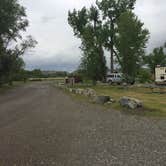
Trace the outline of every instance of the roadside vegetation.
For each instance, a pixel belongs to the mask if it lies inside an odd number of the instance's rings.
[[[151,88],[150,87],[145,88],[144,84],[149,83],[154,87],[155,71],[155,67],[160,66],[166,66],[166,44],[163,43],[162,47],[155,48],[148,54],[146,49],[150,37],[150,33],[143,23],[134,12],[136,0],[97,0],[90,8],[84,7],[80,10],[69,11],[68,16],[68,23],[72,28],[75,36],[81,40],[81,45],[82,57],[80,65],[77,71],[75,72],[86,80],[91,80],[92,84],[81,85],[81,88],[88,88],[89,86],[93,89],[100,95],[112,96],[118,102],[121,97],[125,96],[141,100],[144,104],[142,110],[146,110],[145,114],[152,115],[166,115],[166,97],[165,88]],[[122,73],[123,82],[123,86],[109,86],[105,84],[101,85],[96,82],[107,82],[106,76],[108,72],[111,73]],[[110,51],[110,69],[107,68],[106,63],[106,51]],[[121,110],[124,109],[117,103],[112,103],[111,107]],[[137,84],[134,86],[128,86],[130,85],[135,83]],[[136,86],[141,83],[141,87]]]
[[[166,88],[163,90],[162,88],[162,92],[165,91],[165,93],[161,93],[161,90],[156,88],[156,89],[147,88],[143,87],[139,87],[133,86],[126,88],[119,86],[97,86],[93,88],[100,94],[108,95],[114,98],[117,102],[112,106],[117,109],[122,109],[119,104],[118,102],[119,100],[122,96],[126,96],[139,99],[139,100],[143,101],[143,109],[148,112],[144,112],[145,114],[150,115],[158,115],[160,116],[165,115],[166,117],[166,104],[165,100],[166,94]]]
[[[79,88],[84,89],[88,88],[93,89],[97,92],[97,96],[98,95],[110,96],[115,102],[108,104],[104,105],[108,108],[111,108],[117,110],[122,111],[136,115],[136,114],[146,116],[166,117],[166,104],[165,100],[166,94],[166,88],[151,88],[147,86],[147,87],[143,85],[128,86],[128,87],[113,85],[115,86],[103,85],[95,85],[97,86],[81,84],[80,85],[76,85],[73,87],[70,88]],[[142,101],[143,103],[143,107],[138,109],[139,110],[131,110],[121,107],[119,101],[122,96],[127,96],[132,98],[136,98]],[[74,94],[74,95],[76,98],[77,99],[83,100],[87,100],[91,102],[91,99],[81,95]]]
[[[0,88],[0,94],[2,94],[8,91],[9,90],[20,86],[24,84],[23,83],[22,81],[13,81],[12,85],[8,84],[9,83],[1,85]]]
[[[12,85],[13,81],[18,80],[24,79],[24,75],[25,75],[24,69],[25,65],[23,60],[22,57],[28,50],[29,49],[34,47],[38,43],[31,37],[33,36],[27,36],[25,39],[23,36],[23,32],[25,32],[27,27],[28,27],[28,21],[26,17],[26,15],[25,8],[19,4],[18,0],[2,0],[4,1],[0,1],[0,86],[7,83],[11,85]]]
[[[126,83],[132,83],[139,79],[141,83],[154,81],[155,66],[159,65],[163,66],[166,65],[166,60],[165,45],[155,49],[149,55],[146,51],[147,44],[150,37],[150,32],[145,27],[144,23],[135,15],[134,11],[136,0],[102,0],[97,2],[90,7],[91,8],[84,7],[80,10],[69,11],[68,16],[68,24],[72,27],[74,34],[77,38],[81,39],[82,43],[81,42],[82,57],[80,66],[78,70],[79,74],[93,81],[93,85],[98,81],[105,81],[108,69],[106,65],[106,61],[105,52],[108,51],[110,52],[110,69],[111,73],[118,72],[123,73],[123,77]]]

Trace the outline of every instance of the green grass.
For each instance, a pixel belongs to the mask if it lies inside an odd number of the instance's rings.
[[[121,110],[123,109],[118,102],[121,97],[126,96],[139,99],[144,102],[144,108],[141,110],[143,111],[136,111],[141,113],[140,114],[149,116],[166,116],[166,93],[159,93],[159,90],[157,89],[155,90],[155,94],[150,88],[138,87],[128,87],[124,88],[120,86],[110,86],[98,85],[97,86],[93,86],[89,87],[92,88],[96,91],[98,95],[106,95],[110,96],[116,100],[117,102],[111,105],[111,107],[117,110]],[[78,85],[79,88],[85,88],[84,86]],[[163,90],[166,92],[166,89]]]
[[[64,77],[51,77],[47,78],[30,78],[29,81],[53,81],[57,82],[64,83],[65,79]]]

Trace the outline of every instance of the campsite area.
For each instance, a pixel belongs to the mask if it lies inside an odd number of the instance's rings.
[[[150,118],[123,113],[109,108],[105,108],[102,106],[86,102],[77,98],[78,99],[73,99],[73,97],[58,88],[56,88],[49,82],[33,82],[15,87],[0,94],[0,165],[5,166],[17,165],[18,166],[71,166],[103,166],[117,165],[121,166],[128,165],[144,165],[149,166],[164,165],[166,161],[166,147],[165,138],[166,122],[165,118]]]

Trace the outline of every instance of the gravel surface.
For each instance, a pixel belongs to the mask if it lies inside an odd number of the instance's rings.
[[[32,83],[10,90],[4,94],[0,94],[0,166],[166,166],[166,119],[155,119],[123,114],[117,111],[111,110],[106,110],[100,106],[86,103],[78,100],[74,100],[69,96],[60,90],[53,87],[47,83]]]

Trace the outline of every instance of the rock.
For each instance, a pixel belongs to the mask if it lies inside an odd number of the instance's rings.
[[[70,88],[68,89],[71,94],[73,91],[73,90],[74,89]]]
[[[83,95],[87,96],[88,97],[92,97],[96,96],[96,91],[92,89],[88,88],[83,91]]]
[[[108,102],[110,102],[110,97],[108,96],[97,96],[95,97],[94,97],[93,101],[98,104],[104,104]]]
[[[68,91],[71,93],[79,94],[80,95],[84,95],[88,97],[92,97],[96,96],[96,94],[95,90],[91,89],[87,88],[89,89],[83,89],[77,88],[79,89],[72,88],[68,88]]]
[[[132,100],[129,102],[128,103],[127,107],[131,109],[136,109],[137,108],[137,104]]]
[[[76,94],[82,95],[84,91],[84,89],[76,89]]]
[[[135,109],[143,106],[143,105],[141,101],[137,99],[124,96],[124,97],[121,98],[119,102],[120,102],[121,106],[126,107],[131,109]]]
[[[115,103],[117,101],[115,100],[114,99],[110,97],[110,101],[111,103]]]
[[[70,88],[68,89],[70,93],[76,93],[76,89]]]
[[[73,88],[72,93],[75,93],[76,95],[76,89],[74,89]]]
[[[122,86],[126,87],[127,85],[128,87],[128,84],[124,82],[123,84],[122,82]]]
[[[107,102],[103,104],[105,105],[108,106],[106,105],[111,105],[113,103],[110,101]]]

